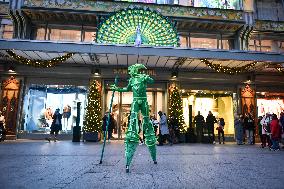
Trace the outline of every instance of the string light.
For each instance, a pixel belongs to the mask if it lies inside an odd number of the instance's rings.
[[[34,60],[26,58],[22,56],[17,55],[16,53],[10,50],[6,50],[6,51],[9,55],[10,56],[14,59],[18,61],[19,63],[35,67],[46,68],[53,67],[57,65],[58,63],[62,63],[66,61],[66,60],[70,58],[75,54],[73,53],[68,53],[65,55],[58,57],[56,57],[50,60]]]
[[[223,66],[220,64],[214,64],[210,63],[207,59],[201,59],[201,62],[205,64],[210,68],[218,72],[219,73],[224,73],[232,75],[241,73],[246,72],[247,72],[257,64],[257,62],[254,62],[244,66],[240,67],[233,67]]]
[[[86,108],[85,123],[83,127],[83,130],[86,132],[100,132],[102,131],[102,127],[101,102],[101,86],[99,82],[95,80],[92,80],[90,83],[88,99],[88,104]]]

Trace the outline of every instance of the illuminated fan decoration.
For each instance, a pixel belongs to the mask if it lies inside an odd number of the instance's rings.
[[[98,29],[97,40],[98,43],[123,44],[134,44],[137,37],[137,28],[140,29],[142,45],[155,46],[178,46],[178,38],[176,30],[174,27],[172,22],[167,18],[156,12],[148,10],[140,9],[127,9],[116,13],[107,19],[102,23]]]

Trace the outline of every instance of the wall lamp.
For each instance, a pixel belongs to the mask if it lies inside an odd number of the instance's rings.
[[[101,71],[99,69],[95,69],[92,71],[92,75],[93,74],[96,76],[100,76],[101,75]]]
[[[176,71],[172,71],[171,76],[173,78],[177,78],[178,76],[178,72]]]
[[[13,66],[9,66],[8,68],[8,72],[13,73],[15,72],[15,67]]]

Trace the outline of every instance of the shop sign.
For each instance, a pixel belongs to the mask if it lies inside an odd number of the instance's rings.
[[[117,69],[113,69],[113,73],[116,74],[123,75],[127,75],[128,73],[128,69],[126,68],[119,68]],[[145,73],[146,74],[152,76],[156,76],[156,74],[155,70],[151,69],[148,69],[144,71]]]

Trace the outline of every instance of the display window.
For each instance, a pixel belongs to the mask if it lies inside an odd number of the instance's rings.
[[[209,94],[193,94],[188,96],[184,96],[182,100],[183,100],[183,113],[185,122],[188,126],[190,124],[189,121],[191,119],[193,120],[194,118],[198,113],[199,110],[200,114],[204,117],[205,121],[208,114],[210,110],[216,118],[217,120],[221,118],[224,118],[225,122],[225,126],[224,130],[225,134],[234,134],[234,126],[233,99],[231,95],[227,94],[214,94],[214,93],[207,95]],[[192,115],[189,115],[189,112],[192,112]],[[217,127],[217,124],[214,126]],[[216,129],[215,132],[217,132]],[[193,125],[194,127],[194,122]]]
[[[78,102],[81,102],[80,111],[80,122],[79,126],[83,126],[83,120],[85,112],[86,101],[87,97],[87,87],[81,86],[69,86],[47,85],[30,85],[24,99],[23,114],[23,118],[21,130],[27,133],[49,133],[51,125],[53,121],[53,114],[57,108],[62,116],[61,122],[62,126],[61,133],[72,133],[73,127],[76,125]]]
[[[266,113],[275,114],[279,117],[280,115],[280,113],[284,111],[284,103],[283,99],[257,99],[258,115],[259,116],[264,116]]]

